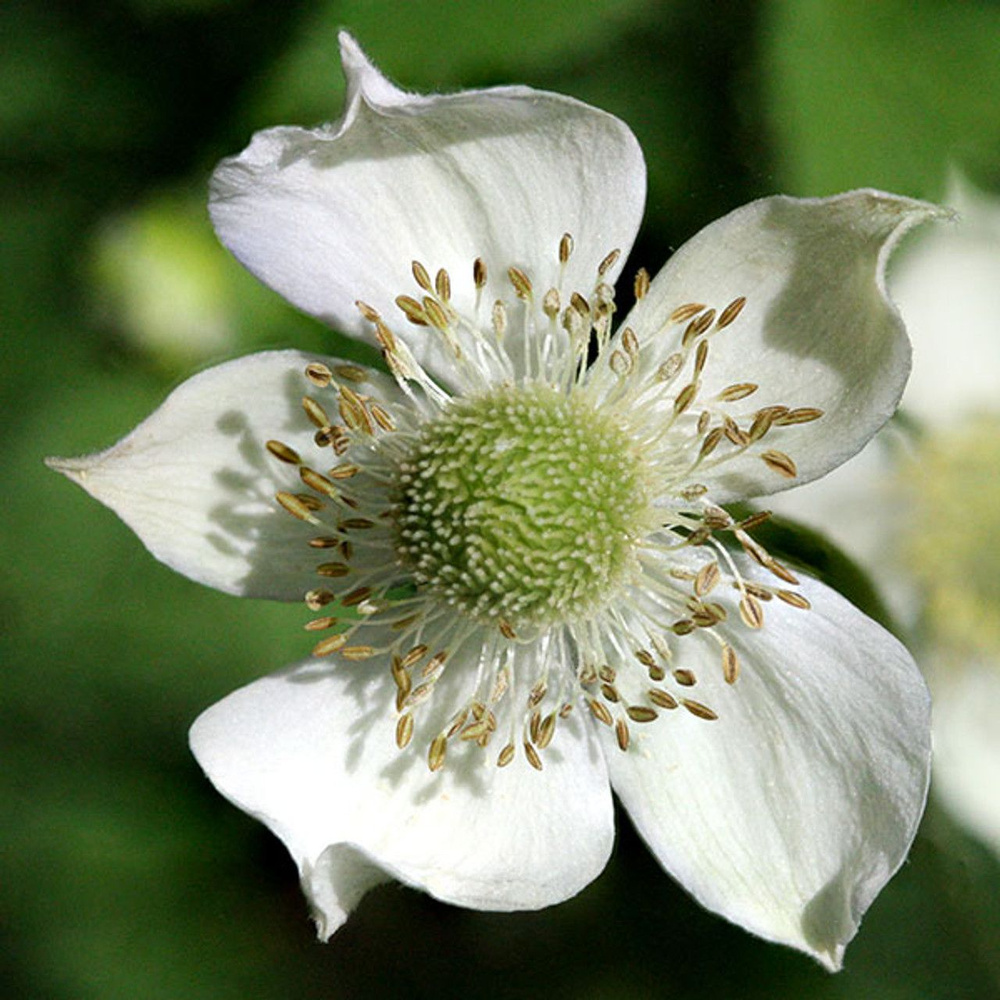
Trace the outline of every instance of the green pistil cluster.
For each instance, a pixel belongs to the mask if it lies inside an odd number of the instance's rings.
[[[634,444],[613,413],[596,409],[576,394],[567,395],[542,385],[497,388],[475,398],[456,400],[436,419],[424,427],[407,461],[400,465],[396,514],[398,555],[421,584],[470,616],[518,630],[582,617],[604,606],[634,563],[635,542],[647,527],[649,499],[644,465]]]

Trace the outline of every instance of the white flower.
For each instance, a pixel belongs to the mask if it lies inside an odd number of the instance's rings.
[[[964,178],[954,175],[946,201],[959,213],[956,224],[931,230],[904,254],[890,281],[914,343],[914,369],[902,402],[912,430],[888,428],[866,450],[825,479],[777,499],[774,510],[817,524],[879,578],[892,611],[921,636],[920,662],[929,674],[934,695],[935,793],[961,823],[1000,854],[1000,737],[994,719],[1000,700],[1000,604],[996,583],[1000,558],[1000,494],[996,475],[1000,451],[1000,201],[976,191]]]
[[[613,282],[639,226],[646,171],[634,137],[619,120],[568,98],[516,87],[428,97],[405,94],[381,77],[346,34],[347,112],[334,126],[269,129],[215,172],[210,207],[218,233],[241,261],[295,304],[351,335],[375,337],[392,375],[294,352],[261,353],[209,370],[180,386],[151,418],[107,453],[54,463],[123,517],[158,558],[193,578],[235,594],[305,601],[323,614],[309,625],[324,636],[308,662],[249,685],[202,714],[191,731],[192,749],[217,788],[280,835],[297,862],[323,937],[332,934],[368,887],[390,876],[456,904],[501,911],[541,907],[574,895],[604,868],[613,841],[612,787],[658,859],[706,906],[766,938],[795,946],[835,969],[867,906],[904,858],[924,805],[928,764],[928,707],[925,686],[905,649],[836,594],[774,561],[718,503],[771,492],[821,475],[856,452],[894,410],[908,370],[908,341],[883,288],[883,262],[901,231],[936,212],[923,204],[868,190],[823,200],[763,199],[715,222],[678,251],[654,281],[639,271],[635,306],[613,335]]]

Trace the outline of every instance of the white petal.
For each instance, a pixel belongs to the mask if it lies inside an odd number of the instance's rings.
[[[283,840],[301,869],[304,886],[316,909],[321,933],[333,932],[365,889],[382,871],[447,902],[488,910],[534,909],[574,896],[604,868],[613,841],[613,814],[607,773],[590,727],[568,719],[545,754],[543,771],[532,770],[519,747],[514,761],[500,770],[494,762],[505,737],[499,730],[488,751],[453,739],[443,769],[432,774],[425,761],[429,742],[447,723],[474,675],[475,663],[450,663],[431,698],[416,710],[417,723],[412,744],[401,752],[394,743],[394,685],[380,660],[343,666],[314,661],[246,686],[206,711],[192,727],[191,744],[198,761],[221,792],[241,808],[263,821]]]
[[[902,406],[930,424],[950,423],[979,411],[996,412],[1000,375],[1000,200],[980,193],[957,177],[946,201],[960,213],[956,224],[922,233],[919,242],[900,257],[899,267],[890,274],[890,288],[904,319],[913,344],[914,366]]]
[[[771,405],[821,408],[826,414],[816,422],[776,428],[742,456],[698,474],[718,501],[774,492],[820,476],[858,451],[895,410],[909,370],[909,347],[900,317],[885,295],[884,268],[888,253],[905,230],[942,212],[933,206],[873,191],[858,191],[826,199],[767,198],[742,207],[702,230],[668,261],[644,298],[624,321],[640,338],[643,374],[651,374],[678,346],[682,326],[664,326],[674,309],[687,303],[702,303],[719,311],[741,296],[747,303],[735,323],[712,336],[699,399],[708,403],[716,392],[733,383],[756,383],[760,390],[726,409],[745,427],[757,409]],[[758,457],[767,448],[790,453],[799,470],[793,481],[769,469]]]
[[[219,236],[247,268],[299,307],[355,337],[370,334],[354,303],[360,298],[388,317],[398,317],[397,333],[412,332],[393,303],[399,294],[422,295],[411,274],[411,261],[419,260],[433,273],[442,266],[451,274],[453,303],[468,315],[476,315],[472,268],[477,256],[486,262],[491,282],[480,298],[488,310],[496,297],[514,298],[505,274],[511,264],[522,268],[542,291],[558,282],[557,250],[562,233],[569,231],[577,241],[563,287],[590,294],[601,259],[615,247],[627,254],[639,226],[645,194],[645,168],[637,142],[626,126],[614,117],[569,98],[518,86],[426,97],[402,93],[380,75],[348,35],[341,34],[341,53],[348,86],[347,108],[341,121],[314,129],[278,128],[258,133],[243,153],[220,164],[213,178],[210,211]],[[435,335],[419,329],[409,340],[416,357],[446,379],[451,366]],[[621,263],[607,275],[612,281]]]
[[[680,639],[675,666],[694,669],[698,685],[679,692],[706,704],[720,716],[711,722],[677,710],[646,725],[632,727],[633,747],[624,754],[611,747],[606,752],[613,786],[643,836],[662,863],[702,904],[764,938],[797,947],[836,970],[866,908],[904,859],[924,806],[929,766],[929,707],[926,689],[913,661],[897,641],[828,588],[807,580],[800,589],[814,605],[806,612],[773,600],[765,605],[766,626],[758,632],[733,624],[728,633],[742,663],[739,678],[731,687],[721,679],[718,645],[696,634]]]
[[[1000,663],[984,656],[957,669],[955,664],[945,665],[931,676],[935,697],[934,732],[934,790],[936,795],[958,821],[1000,856],[1000,733],[996,721],[1000,712]]]
[[[315,429],[302,413],[301,398],[313,388],[303,374],[307,364],[315,360],[337,365],[336,360],[290,351],[257,353],[207,370],[182,383],[149,418],[110,449],[97,454],[70,459],[50,459],[48,464],[68,476],[121,517],[159,560],[196,581],[238,595],[298,601],[315,583],[316,554],[306,543],[316,530],[282,510],[273,498],[278,490],[305,491],[295,469],[276,460],[265,450],[265,442],[275,438],[299,451],[305,460],[321,456],[311,441]],[[368,372],[382,397],[394,401],[398,391],[387,376]]]
[[[910,569],[900,564],[899,531],[902,524],[914,524],[910,498],[899,476],[900,462],[907,460],[910,441],[891,422],[857,455],[821,478],[767,499],[766,507],[776,514],[808,525],[825,536],[875,578],[880,596],[885,600],[895,621],[911,626],[916,622],[922,601]]]

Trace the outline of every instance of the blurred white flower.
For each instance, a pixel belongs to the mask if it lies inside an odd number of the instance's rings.
[[[774,500],[773,510],[819,526],[875,575],[894,614],[923,640],[919,657],[934,690],[935,792],[956,818],[1000,854],[1000,731],[994,721],[1000,698],[1000,200],[983,194],[956,174],[947,199],[958,215],[956,223],[927,231],[901,253],[889,283],[914,343],[913,370],[902,402],[903,426],[889,425],[862,453],[823,480]]]
[[[90,266],[96,306],[130,344],[170,369],[202,362],[233,348],[236,341],[232,300],[226,280],[226,260],[218,255],[217,246],[205,222],[203,207],[181,195],[162,195],[127,213],[108,219],[98,231],[91,249]]]
[[[516,86],[432,97],[404,94],[381,76],[347,35],[340,39],[349,92],[343,119],[318,129],[272,128],[216,170],[210,207],[218,234],[244,264],[294,303],[347,333],[376,339],[392,375],[295,352],[257,354],[207,371],[182,385],[153,416],[107,453],[52,463],[121,515],[157,557],[197,580],[236,594],[305,601],[322,615],[307,626],[323,636],[307,663],[248,685],[201,715],[190,734],[195,755],[222,793],[275,830],[297,861],[323,937],[333,933],[368,887],[390,876],[458,904],[502,911],[543,906],[574,895],[601,871],[613,845],[612,788],[657,857],[703,904],[763,937],[800,948],[835,969],[867,906],[904,859],[924,805],[929,753],[927,692],[911,658],[891,636],[819,582],[796,579],[718,505],[819,477],[855,453],[895,410],[909,363],[903,324],[884,296],[883,265],[898,235],[937,210],[873,190],[814,200],[768,198],[728,214],[681,247],[653,282],[643,270],[634,281],[638,303],[613,334],[613,283],[637,232],[644,198],[645,167],[635,139],[619,120],[571,99]]]

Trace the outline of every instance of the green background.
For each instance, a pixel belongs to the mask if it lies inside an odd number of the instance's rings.
[[[504,915],[459,911],[392,884],[372,892],[329,945],[316,944],[290,861],[278,841],[215,795],[186,751],[186,730],[197,713],[229,690],[307,653],[300,609],[227,598],[182,579],[155,562],[116,518],[42,465],[42,456],[103,449],[150,412],[176,382],[205,364],[267,345],[333,349],[337,340],[256,285],[214,243],[204,215],[205,183],[215,161],[242,148],[254,128],[335,118],[342,98],[335,34],[348,26],[385,71],[408,89],[433,90],[517,82],[568,93],[614,112],[631,125],[644,147],[650,169],[649,211],[631,264],[652,269],[702,225],[743,202],[776,191],[810,196],[870,185],[917,197],[940,198],[953,163],[987,189],[1000,193],[1000,6],[986,0],[683,2],[561,0],[397,3],[356,0],[81,0],[32,4],[7,1],[0,10],[0,135],[2,139],[2,451],[5,488],[0,516],[1,982],[17,998],[330,998],[376,996],[724,997],[982,1000],[1000,994],[1000,868],[932,806],[909,862],[873,906],[837,977],[796,953],[758,941],[698,908],[657,866],[622,816],[614,859],[603,876],[572,902],[540,913]]]

